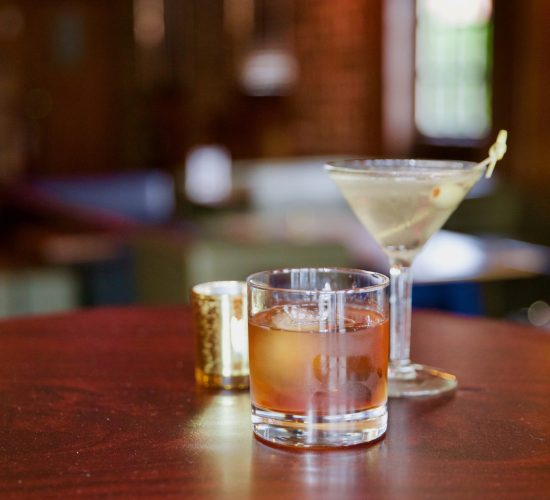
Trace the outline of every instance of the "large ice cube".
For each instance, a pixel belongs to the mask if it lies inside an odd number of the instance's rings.
[[[285,305],[276,313],[272,317],[272,324],[274,328],[281,330],[301,332],[320,332],[352,328],[356,323],[353,319],[341,316],[330,315],[328,310],[323,310],[322,307],[298,305]]]
[[[274,327],[281,330],[294,331],[308,331],[317,330],[323,319],[319,317],[318,312],[306,307],[295,305],[284,305],[272,318],[272,322]]]

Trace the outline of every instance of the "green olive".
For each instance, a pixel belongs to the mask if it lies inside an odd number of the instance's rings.
[[[433,205],[441,209],[449,209],[458,205],[462,200],[465,194],[462,187],[453,183],[449,183],[447,184],[441,184],[434,186],[430,195],[430,200]]]

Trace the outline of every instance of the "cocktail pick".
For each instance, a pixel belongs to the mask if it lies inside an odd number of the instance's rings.
[[[433,189],[430,198],[430,202],[439,208],[450,208],[457,205],[463,198],[465,193],[461,187],[452,183],[450,184],[437,184]],[[486,159],[479,163],[480,166],[487,166],[485,177],[490,178],[497,162],[502,159],[507,149],[507,130],[500,130],[495,143],[489,148],[489,155]],[[379,233],[379,237],[383,239],[401,231],[414,224],[418,223],[431,214],[431,208],[428,206],[420,210],[412,219],[393,227]]]
[[[489,157],[482,161],[479,165],[487,165],[487,169],[485,174],[485,178],[490,178],[497,162],[502,159],[507,150],[507,145],[506,143],[508,134],[506,130],[500,130],[497,137],[496,142],[490,147],[489,152]]]

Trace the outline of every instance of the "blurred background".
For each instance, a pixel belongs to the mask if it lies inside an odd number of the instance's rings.
[[[500,128],[509,130],[508,152],[490,181],[481,181],[415,263],[415,306],[508,318],[550,329],[550,60],[550,2],[541,0],[54,0],[0,0],[0,316],[56,311],[98,305],[184,303],[194,283],[217,279],[242,279],[252,272],[273,267],[343,265],[387,271],[387,261],[352,214],[322,168],[326,159],[369,155],[482,160]]]

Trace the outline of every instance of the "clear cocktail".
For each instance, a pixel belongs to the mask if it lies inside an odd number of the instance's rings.
[[[369,160],[360,163],[352,162],[348,165],[329,167],[330,174],[357,217],[391,258],[410,263],[426,242],[443,225],[481,176],[484,170],[468,163],[409,160]]]
[[[423,396],[439,394],[456,389],[457,382],[454,376],[432,367],[410,363],[411,296],[412,282],[411,264],[428,239],[444,224],[487,168],[489,177],[497,160],[501,159],[506,150],[506,131],[501,131],[486,160],[480,163],[452,161],[401,159],[365,159],[340,161],[327,164],[326,169],[359,219],[390,258],[391,289],[389,391],[389,396]]]

